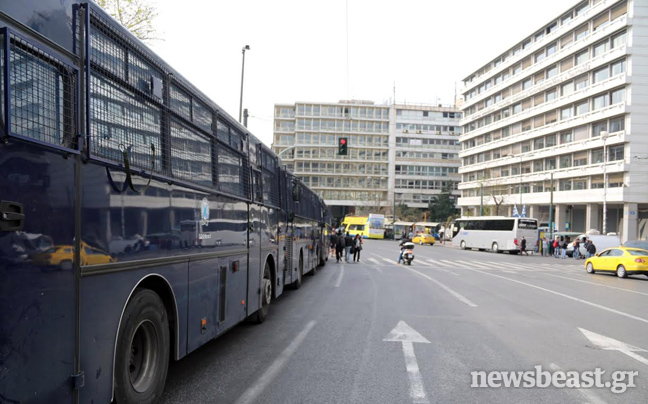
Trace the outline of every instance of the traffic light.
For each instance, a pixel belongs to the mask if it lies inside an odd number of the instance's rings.
[[[346,137],[344,137],[338,139],[338,155],[347,155],[348,153],[347,149],[348,143],[348,141]]]

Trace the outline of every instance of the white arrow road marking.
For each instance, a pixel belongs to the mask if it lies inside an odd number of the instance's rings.
[[[431,343],[419,333],[408,325],[403,321],[399,321],[396,327],[382,340],[388,342],[398,342],[402,343],[402,347],[405,359],[410,385],[410,395],[414,403],[429,403],[426,394],[422,378],[414,351],[413,343]]]
[[[647,350],[633,346],[611,338],[580,328],[578,329],[593,343],[602,349],[607,350],[617,350],[646,365],[648,365],[648,359],[647,359],[633,352],[648,352]]]

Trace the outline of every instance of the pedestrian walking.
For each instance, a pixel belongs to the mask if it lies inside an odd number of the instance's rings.
[[[353,257],[353,261],[355,262],[359,262],[360,260],[360,252],[362,249],[362,239],[359,234],[355,236],[354,241],[353,247],[354,247]]]
[[[343,259],[344,259],[345,243],[345,237],[343,236],[341,231],[338,231],[337,238],[338,238],[336,248],[336,262],[338,262]]]
[[[543,237],[542,242],[542,256],[546,256],[545,257],[549,255],[549,242],[547,238],[545,237]]]
[[[572,243],[573,249],[573,251],[572,258],[577,259],[579,259],[580,251],[580,244],[579,239],[577,239]]]
[[[350,253],[353,243],[353,239],[349,232],[347,230],[345,238],[345,261],[350,264],[351,257],[351,253]]]
[[[526,248],[527,242],[524,236],[521,237],[520,246],[520,253],[521,255],[524,254],[528,256],[528,251],[527,253]]]
[[[567,239],[560,242],[560,249],[561,259],[566,259],[566,254],[568,243]]]
[[[558,237],[556,237],[552,244],[553,250],[554,258],[558,258],[559,256],[559,244],[560,242]]]
[[[589,240],[589,245],[588,243],[586,258],[589,258],[595,255],[596,253],[596,248],[593,241]]]
[[[329,249],[329,255],[332,257],[336,255],[336,249],[338,241],[338,237],[335,231],[332,231],[331,236],[330,234]]]

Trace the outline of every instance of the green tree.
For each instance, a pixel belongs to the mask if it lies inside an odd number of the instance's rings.
[[[457,211],[455,204],[455,198],[451,193],[452,189],[449,185],[443,188],[442,193],[437,196],[433,197],[428,206],[428,210],[431,212],[429,221],[438,222],[443,222],[450,216],[456,215]]]
[[[157,16],[157,10],[146,0],[96,0],[97,4],[101,7],[121,24],[142,41],[148,41],[156,39],[156,30],[153,26],[153,21]]]

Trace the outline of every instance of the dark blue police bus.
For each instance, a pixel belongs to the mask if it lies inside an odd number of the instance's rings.
[[[312,274],[326,259],[322,233],[331,218],[322,199],[284,168],[278,156],[94,4],[75,0],[0,0],[0,403],[151,403],[163,392],[169,360],[178,360],[247,318],[263,323],[272,300],[283,294],[284,286],[300,287],[303,274]]]

